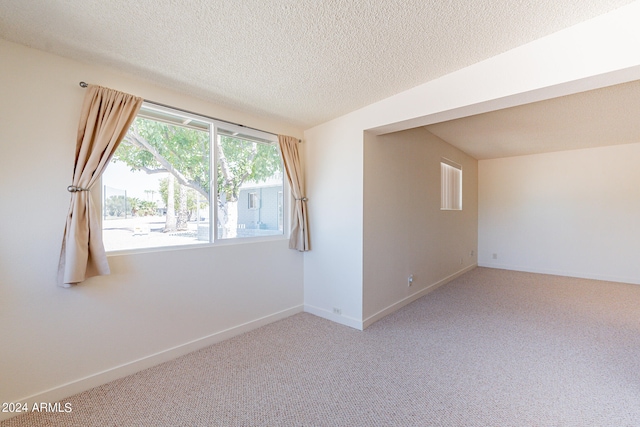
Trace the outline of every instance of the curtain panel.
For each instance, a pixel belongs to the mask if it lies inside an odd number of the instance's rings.
[[[298,148],[298,141],[295,137],[278,135],[279,144],[289,184],[295,201],[293,210],[289,248],[301,251],[310,251],[309,233],[307,214],[307,199],[304,194],[304,178]]]
[[[100,222],[100,213],[93,204],[90,190],[99,179],[134,120],[143,102],[142,98],[95,85],[88,85],[81,113],[78,130],[72,184],[67,188],[71,195],[70,209],[67,216],[58,269],[58,285],[66,287],[77,284],[92,276],[106,275],[110,272],[103,244]]]

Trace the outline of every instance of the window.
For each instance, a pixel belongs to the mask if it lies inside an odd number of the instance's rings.
[[[254,192],[252,192],[248,194],[248,209],[257,209],[259,208],[258,204],[259,204],[258,194]]]
[[[148,103],[144,103],[135,121],[115,153],[102,178],[102,198],[103,240],[107,251],[155,247],[204,244],[219,240],[284,234],[281,221],[285,207],[278,195],[284,189],[283,168],[276,136],[263,132]]]
[[[441,159],[441,210],[462,210],[462,167],[458,164],[447,159]]]

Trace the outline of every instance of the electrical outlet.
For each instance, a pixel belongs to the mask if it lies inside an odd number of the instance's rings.
[[[342,310],[339,308],[333,307],[333,313],[337,315],[341,315],[342,314]]]
[[[463,265],[464,261],[462,257],[460,259],[460,265]]]
[[[408,286],[411,287],[413,283],[413,276],[412,274],[408,276]]]
[[[493,253],[492,255],[492,259],[496,260],[497,258],[498,260],[498,256],[497,253]]]
[[[470,257],[473,257],[475,255],[475,251],[473,250],[471,250],[470,253]]]

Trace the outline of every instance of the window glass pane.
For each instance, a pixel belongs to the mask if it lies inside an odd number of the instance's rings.
[[[275,136],[258,130],[221,122],[193,114],[145,103],[102,177],[103,240],[107,251],[207,243],[214,239],[224,239],[278,235],[284,234],[284,181],[282,161]],[[217,222],[213,228],[214,217],[209,198],[216,198],[215,209]],[[216,180],[210,169],[211,164],[216,164]],[[215,134],[215,150],[210,150],[210,141],[214,141]]]
[[[441,209],[446,210],[462,210],[462,170],[458,167],[453,166],[445,162],[441,162]]]
[[[258,202],[259,204],[258,197],[258,193],[254,192],[250,192],[252,193],[248,193],[248,209],[258,209],[259,207]]]
[[[276,142],[269,142],[268,138],[259,138],[240,134],[220,127],[217,134],[217,172],[218,214],[217,237],[221,239],[275,235],[283,234],[282,220],[283,204],[279,195],[283,190],[283,170],[280,154]]]
[[[103,240],[107,251],[128,249],[205,243],[209,242],[209,207],[210,157],[208,124],[191,118],[143,106],[138,116],[124,139],[116,151],[102,178],[103,188]]]

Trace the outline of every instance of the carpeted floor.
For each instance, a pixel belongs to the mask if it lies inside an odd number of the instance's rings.
[[[640,286],[482,268],[475,269],[360,332],[305,313],[302,313],[150,369],[66,399],[73,409],[69,414],[30,413],[2,422],[0,426],[435,426],[640,426]]]

